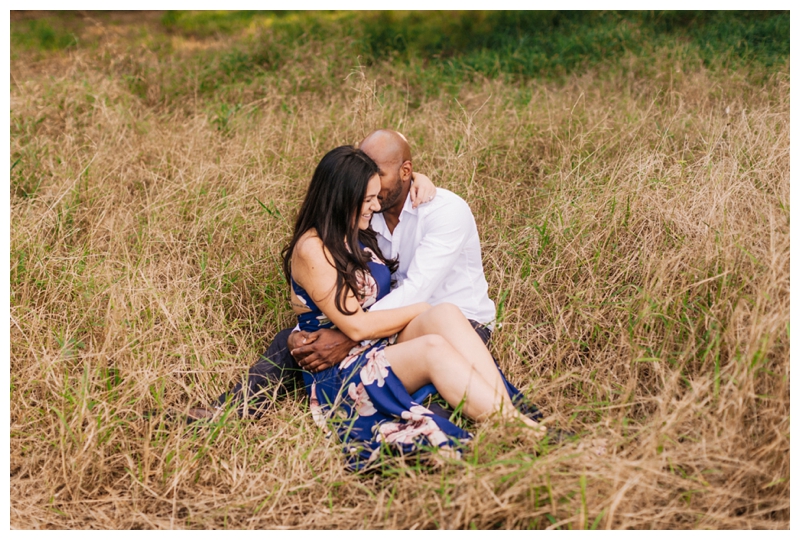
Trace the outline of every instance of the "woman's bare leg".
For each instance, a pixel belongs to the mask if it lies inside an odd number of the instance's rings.
[[[438,335],[443,337],[486,381],[490,386],[508,397],[507,391],[493,358],[486,347],[469,322],[455,305],[447,303],[435,306],[413,319],[398,336],[398,343],[406,342],[427,335]]]
[[[498,392],[495,385],[488,383],[452,345],[439,335],[428,335],[385,348],[386,357],[394,372],[410,393],[431,382],[435,385],[439,393],[451,406],[456,407],[464,400],[464,413],[472,419],[481,421],[498,412],[507,420],[518,420],[538,430],[545,431],[539,424],[519,413],[513,405],[506,391]]]

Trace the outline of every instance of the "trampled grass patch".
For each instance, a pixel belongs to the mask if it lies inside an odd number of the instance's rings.
[[[421,22],[415,13],[149,14],[121,19],[107,13],[12,21],[11,199],[11,525],[22,528],[783,528],[789,527],[789,119],[788,14],[608,14],[437,14]],[[278,259],[315,164],[332,147],[356,141],[378,126],[399,129],[412,141],[415,167],[469,202],[481,232],[485,270],[500,322],[491,348],[507,374],[557,424],[578,432],[577,441],[540,447],[509,426],[481,425],[462,459],[432,467],[416,458],[385,457],[379,475],[345,473],[339,446],[314,427],[301,390],[279,398],[264,419],[240,420],[230,411],[204,428],[175,421],[191,406],[208,403],[238,380],[277,331],[293,324]],[[78,45],[46,47],[45,24],[57,35],[74,32]],[[606,439],[606,455],[595,453],[596,440]]]

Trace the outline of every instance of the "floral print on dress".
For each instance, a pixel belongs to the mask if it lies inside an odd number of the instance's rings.
[[[372,262],[376,264],[381,264],[381,265],[385,264],[383,262],[377,255],[373,250],[367,247],[363,247],[363,251],[368,254]]]
[[[361,379],[364,385],[370,385],[376,382],[378,387],[382,387],[389,374],[389,364],[385,357],[384,348],[370,350],[366,355],[367,363],[360,371]]]
[[[311,411],[313,421],[327,436],[330,435],[330,430],[328,426],[327,417],[319,402],[316,391],[316,384],[312,383],[310,392],[309,393],[309,407]]]
[[[348,354],[345,358],[339,365],[339,370],[345,370],[349,368],[354,362],[358,360],[361,354],[374,344],[378,340],[365,340],[351,349]]]
[[[409,420],[418,421],[424,419],[426,415],[429,416],[434,413],[425,407],[415,404],[410,407],[408,411],[403,411],[401,414],[401,418]]]
[[[353,401],[353,406],[358,414],[361,416],[371,416],[377,412],[377,411],[370,400],[362,382],[357,385],[354,383],[350,383],[348,390],[348,395]]]
[[[386,422],[378,426],[379,433],[377,437],[377,441],[384,441],[391,444],[424,444],[424,439],[428,440],[431,446],[438,446],[447,441],[447,436],[442,432],[430,416],[425,416],[417,420],[410,420],[403,422]]]
[[[358,292],[358,296],[361,307],[366,310],[376,302],[378,293],[378,286],[371,274],[365,274],[361,271],[356,271],[355,275],[359,291]]]

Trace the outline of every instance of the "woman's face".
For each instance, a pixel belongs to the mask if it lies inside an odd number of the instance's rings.
[[[369,227],[372,214],[380,211],[381,206],[378,200],[378,195],[381,189],[381,183],[379,175],[375,174],[369,181],[358,219],[358,225],[359,229],[364,230]]]

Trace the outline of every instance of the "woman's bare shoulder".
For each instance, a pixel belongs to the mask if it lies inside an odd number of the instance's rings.
[[[303,234],[298,240],[295,246],[293,257],[295,263],[306,264],[313,266],[316,263],[324,260],[328,261],[327,250],[315,230],[312,229]]]
[[[307,254],[313,251],[320,250],[322,247],[322,242],[317,234],[315,229],[310,229],[303,234],[298,240],[295,246],[295,253],[302,254]]]

